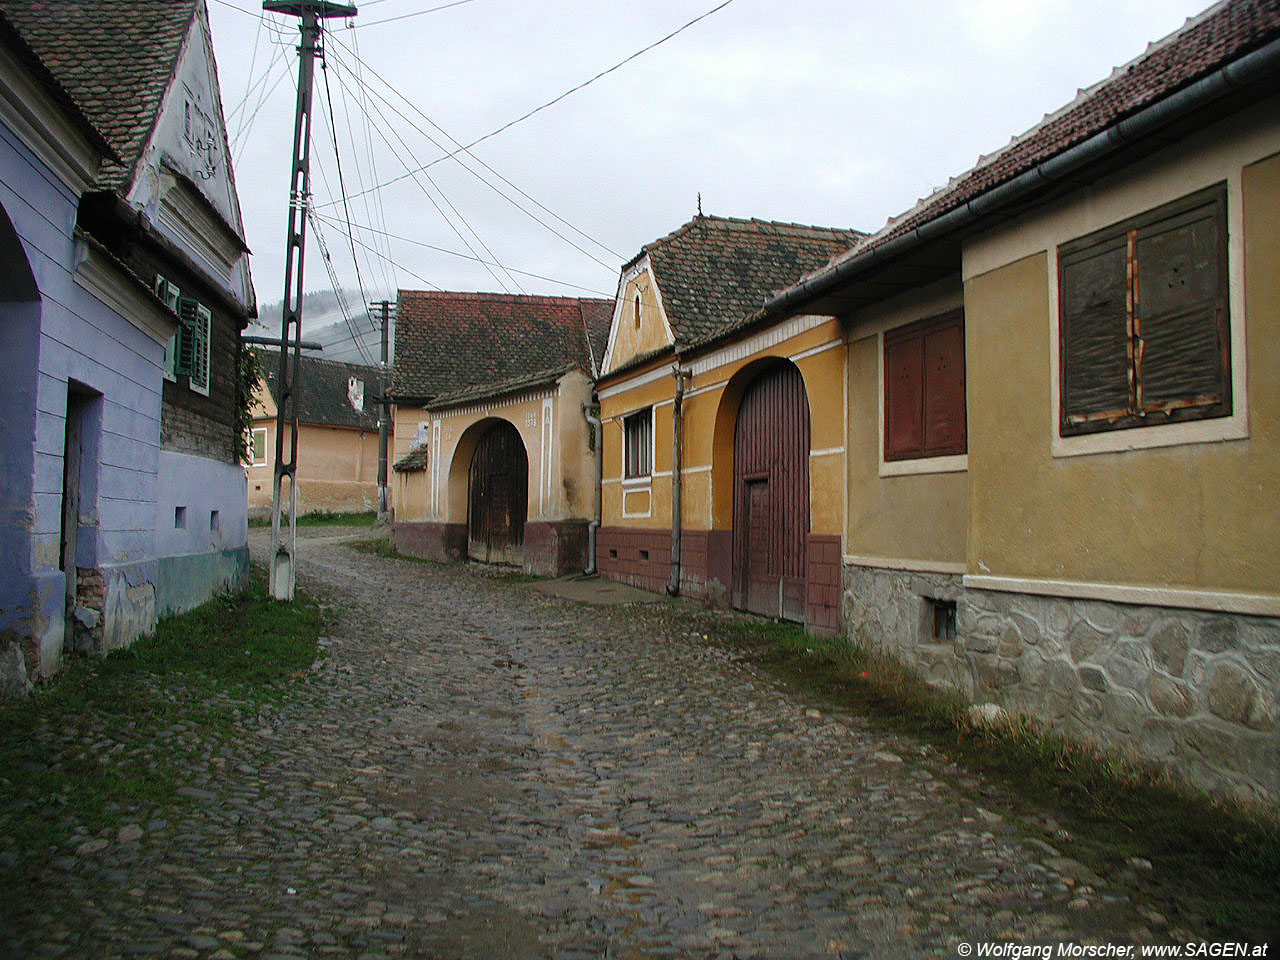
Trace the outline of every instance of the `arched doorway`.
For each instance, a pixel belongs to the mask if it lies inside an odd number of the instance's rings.
[[[527,511],[528,483],[528,461],[523,442],[516,428],[507,421],[496,421],[478,440],[470,463],[468,493],[468,556],[482,562],[520,564]]]
[[[734,491],[733,594],[735,606],[756,613],[802,622],[804,617],[806,573],[806,546],[809,529],[809,475],[810,423],[807,396],[801,374],[794,364],[782,362],[767,368],[748,385],[739,406],[734,437]]]

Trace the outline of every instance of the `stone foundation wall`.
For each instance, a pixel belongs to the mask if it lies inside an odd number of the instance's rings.
[[[1186,781],[1203,790],[1252,796],[1273,805],[1280,804],[1280,619],[963,588],[960,576],[846,566],[844,573],[844,615],[849,637],[879,647],[920,670],[930,682],[956,690],[972,702],[995,702],[1012,712],[1029,715],[1059,732],[1168,766]],[[955,602],[955,635],[936,630],[935,610],[948,602]]]

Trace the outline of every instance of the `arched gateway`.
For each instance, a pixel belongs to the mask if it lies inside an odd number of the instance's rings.
[[[525,522],[527,517],[528,479],[528,460],[522,439],[514,426],[506,421],[496,421],[478,440],[470,463],[468,497],[468,556],[481,562],[521,564]]]
[[[809,530],[809,477],[810,423],[807,396],[800,370],[784,361],[768,368],[754,379],[744,392],[738,412],[734,440],[734,476],[733,605],[755,613],[798,621],[804,620],[806,575],[806,546]]]

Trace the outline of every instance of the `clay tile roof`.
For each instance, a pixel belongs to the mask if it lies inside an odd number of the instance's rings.
[[[105,164],[98,183],[102,189],[117,190],[128,185],[146,142],[153,128],[199,0],[0,0],[0,9],[125,162]]]
[[[56,101],[64,108],[69,116],[89,139],[108,159],[115,161],[120,159],[104,135],[89,118],[84,110],[9,18],[6,7],[0,2],[0,36],[32,70],[36,78]]]
[[[1079,92],[1074,100],[992,154],[980,157],[976,165],[896,218],[853,251],[836,259],[833,263],[860,256],[955,209],[983,193],[1030,170],[1046,160],[1106,130],[1129,115],[1156,102],[1280,36],[1280,0],[1223,0],[1158,42],[1150,44],[1143,54],[1113,71],[1109,77]]]
[[[428,448],[425,444],[414,448],[394,463],[393,468],[396,472],[406,473],[421,472],[427,469],[429,452]]]
[[[297,404],[299,422],[331,426],[352,427],[370,431],[378,429],[377,398],[379,394],[379,371],[375,367],[329,360],[303,354],[295,378],[298,387]],[[260,355],[266,385],[275,403],[279,403],[278,378],[278,351],[263,350]],[[363,408],[357,411],[349,400],[349,381],[353,377],[363,382]]]
[[[612,300],[482,293],[439,292],[400,290],[398,303],[392,395],[403,400],[421,400],[574,366],[590,372],[602,356],[613,309]]]
[[[481,400],[492,399],[555,383],[568,372],[579,367],[575,362],[540,371],[535,371],[503,381],[478,384],[433,397],[429,409],[435,409],[463,404]]]
[[[748,220],[699,215],[672,233],[645,246],[640,256],[648,255],[678,347],[696,342],[721,330],[725,326],[757,311],[770,296],[821,266],[865,237],[864,233],[850,229],[827,228],[754,219]]]

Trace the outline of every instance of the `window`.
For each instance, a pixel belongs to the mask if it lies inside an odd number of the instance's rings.
[[[652,407],[623,418],[624,436],[625,476],[629,478],[647,476],[652,473]]]
[[[886,461],[916,459],[964,454],[967,449],[963,312],[956,310],[886,332],[884,336],[884,457]]]
[[[636,329],[640,329],[642,314],[642,302],[641,295],[638,291],[634,296],[633,305],[633,309],[634,325]]]
[[[938,641],[953,642],[957,636],[957,620],[958,608],[957,601],[936,599],[930,598],[928,602],[931,622],[931,639]]]
[[[1227,296],[1225,186],[1219,185],[1059,247],[1060,353],[1060,433],[1068,436],[1187,420],[1229,416],[1232,408]]]
[[[175,506],[174,513],[174,527],[177,529],[186,529],[186,506]]]
[[[157,296],[176,314],[179,309],[180,289],[174,284],[161,275],[156,275],[154,288]],[[176,366],[181,330],[166,342],[163,373],[165,379],[176,382]]]
[[[183,297],[179,301],[179,314],[182,324],[178,351],[177,372],[188,375],[190,388],[194,391],[209,396],[211,315],[208,308],[195,300]]]
[[[252,466],[265,466],[267,463],[267,427],[252,428]]]

